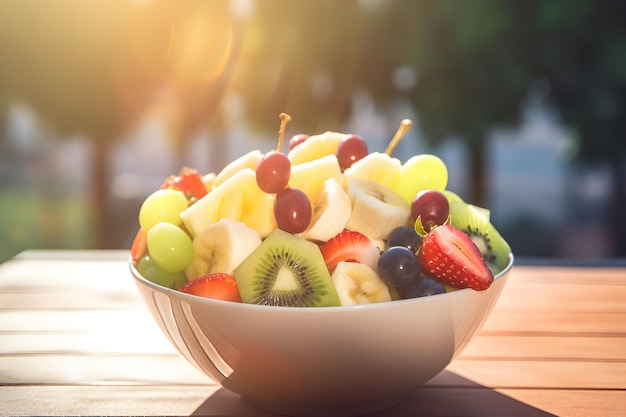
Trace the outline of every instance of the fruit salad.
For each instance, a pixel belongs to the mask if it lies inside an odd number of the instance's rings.
[[[277,148],[266,153],[256,150],[246,153],[218,172],[203,174],[188,167],[166,179],[161,187],[146,198],[138,212],[139,228],[131,249],[131,259],[137,271],[145,278],[159,285],[198,296],[235,302],[292,307],[317,307],[365,304],[436,295],[465,288],[482,291],[490,287],[496,275],[507,267],[511,248],[489,221],[489,211],[466,202],[447,188],[448,170],[441,158],[431,154],[414,155],[403,163],[393,155],[394,148],[412,124],[405,119],[384,152],[370,151],[366,141],[358,135],[329,131],[314,135],[297,134],[284,144],[285,128],[291,117],[282,113]]]

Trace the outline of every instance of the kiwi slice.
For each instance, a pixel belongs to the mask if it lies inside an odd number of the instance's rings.
[[[467,234],[480,250],[487,265],[494,275],[500,272],[507,266],[511,249],[509,245],[490,222],[487,212],[480,208],[470,204],[462,202],[453,202],[450,206],[450,210],[451,224],[456,227],[462,230]]]
[[[446,197],[447,198],[450,205],[451,205],[458,202],[467,204],[459,195],[452,191],[448,190],[444,190],[443,193]],[[479,211],[485,216],[487,220],[490,220],[490,211],[489,209],[472,205],[474,209]]]
[[[243,302],[247,303],[276,306],[306,307],[329,306],[340,306],[340,301],[330,275],[318,246],[314,243],[276,228],[233,272]]]
[[[446,197],[448,200],[449,204],[451,204],[455,202],[464,202],[464,200],[456,193],[450,190],[444,190],[443,193]]]

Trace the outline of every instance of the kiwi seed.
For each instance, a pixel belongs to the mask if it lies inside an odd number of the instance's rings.
[[[277,229],[233,271],[243,302],[247,303],[276,306],[306,307],[329,306],[339,306],[340,302],[329,273],[318,246],[302,238]]]

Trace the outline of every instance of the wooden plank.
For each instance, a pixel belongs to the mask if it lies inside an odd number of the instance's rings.
[[[61,290],[49,291],[8,292],[4,292],[0,293],[0,315],[3,311],[12,310],[76,310],[80,309],[84,310],[95,309],[145,309],[138,292],[132,292],[125,289],[120,289],[104,291],[95,290],[91,291],[78,291],[74,288],[66,291]],[[28,305],[24,305],[24,299],[28,299]]]
[[[241,402],[237,396],[217,387],[164,385],[160,386],[40,386],[36,387],[14,386],[0,386],[0,415],[131,415],[164,416],[192,415],[199,416],[225,416],[271,417],[275,415],[264,412]],[[587,417],[592,416],[621,417],[626,406],[626,392],[617,390],[561,390],[507,389],[484,393],[479,390],[469,390],[469,395],[463,397],[461,389],[448,389],[426,388],[395,408],[372,416],[416,415],[425,416],[495,415],[490,404],[482,401],[498,398],[500,403],[497,412],[501,412],[500,416],[531,415],[554,415],[566,417]],[[420,405],[417,400],[423,400]],[[66,400],[73,397],[73,401]]]
[[[100,253],[52,252],[26,253],[0,266],[0,382],[0,414],[36,414],[227,415],[254,415],[255,409],[246,407],[237,397],[221,389],[189,364],[174,350],[143,305],[126,266],[127,251],[105,252]],[[618,416],[626,406],[626,269],[516,266],[493,312],[480,333],[457,360],[398,407],[380,415],[399,415],[414,414],[447,416],[470,415],[507,415]]]
[[[72,262],[48,260],[39,262],[20,260],[12,260],[0,266],[0,312],[12,309],[46,309],[139,308],[143,308],[142,302],[126,264],[119,261],[101,261],[97,262],[79,261]]]
[[[122,384],[127,385],[216,385],[215,381],[202,374],[177,353],[158,355],[83,355],[43,354],[0,357],[0,381],[4,384],[44,385],[67,384],[77,385],[81,384],[98,385]],[[475,387],[476,383],[445,369],[425,384],[431,387]]]
[[[115,261],[124,262],[128,260],[129,254],[129,250],[125,249],[83,249],[79,250],[49,249],[31,249],[18,253],[12,260],[20,261],[24,260],[37,262],[45,260],[64,261],[82,261],[86,260],[91,262],[104,261]]]
[[[61,343],[54,343],[54,333],[58,336],[65,334],[74,340],[73,346],[80,350],[90,346],[101,349],[107,347],[116,351],[122,347],[117,344],[128,346],[133,339],[140,345],[146,345],[140,340],[167,341],[146,309],[139,307],[133,310],[101,310],[81,311],[79,315],[74,309],[42,311],[33,310],[19,311],[0,311],[0,335],[10,336],[10,333],[17,333],[36,342],[36,332],[42,332],[41,339],[51,335],[51,349],[56,350],[60,349]],[[545,346],[551,348],[569,343],[565,341],[559,342],[558,337],[568,336],[598,350],[611,349],[614,353],[620,344],[624,347],[623,337],[626,337],[626,314],[544,314],[526,313],[522,322],[517,316],[495,312],[485,325],[478,338],[484,337],[507,342],[507,347],[496,349],[499,353],[522,347],[532,349],[536,346]],[[547,336],[554,336],[548,344],[535,345],[530,338],[534,336]],[[9,349],[8,343],[14,344],[15,338],[2,337],[0,341],[0,353]],[[79,342],[80,334],[93,339]],[[523,337],[523,339],[508,339],[511,337]],[[155,343],[155,347],[160,347],[162,343]],[[578,346],[573,343],[570,348]],[[82,344],[84,348],[77,348]]]
[[[0,266],[0,284],[5,292],[35,292],[47,290],[58,292],[80,293],[86,289],[90,291],[125,291],[134,286],[128,266],[125,262],[110,260],[97,261],[81,260],[70,261],[66,260],[43,260],[39,261],[17,260],[10,260]]]
[[[517,336],[508,334],[503,336],[487,336],[481,335],[477,337],[468,345],[459,358],[465,360],[538,360],[543,361],[550,360],[559,361],[563,360],[596,361],[621,361],[626,362],[626,337],[574,337],[552,336],[542,337],[534,336]]]
[[[518,311],[508,311],[494,310],[482,328],[482,333],[492,335],[533,335],[560,335],[583,336],[609,336],[613,335],[621,337],[626,336],[626,313],[582,312],[549,312],[530,310],[522,312]]]
[[[107,356],[95,355],[46,355],[0,356],[0,381],[4,384],[26,384],[30,385],[53,384],[91,385],[96,384],[139,385],[181,384],[190,385],[215,385],[214,381],[197,370],[181,356],[176,354],[162,355],[111,355]]]
[[[29,332],[10,334],[0,334],[0,356],[39,355],[84,355],[88,354],[113,355],[164,355],[179,354],[163,334],[149,335],[142,333],[132,332],[132,329],[123,329],[118,332],[99,332],[92,337],[87,336],[83,333],[57,333]]]
[[[523,312],[528,310],[530,305],[538,311],[546,312],[550,311],[559,312],[591,312],[622,313],[626,312],[626,285],[616,285],[568,284],[540,283],[519,285],[513,284],[509,287],[507,282],[498,302],[498,308],[502,311],[516,311]]]
[[[147,387],[143,386],[124,387],[116,386],[82,386],[78,387],[58,386],[22,387],[0,387],[0,396],[8,399],[0,403],[0,414],[21,415],[55,414],[60,415],[121,415],[172,416],[182,415],[234,417],[238,416],[261,417],[277,416],[245,404],[237,395],[216,387],[174,386]],[[554,415],[498,392],[481,387],[475,387],[470,389],[425,387],[417,390],[403,402],[388,410],[371,415],[378,417],[391,417],[412,415],[440,417],[466,415],[521,417],[544,417]],[[71,397],[73,401],[66,400]]]
[[[97,354],[105,355],[122,354],[141,354],[146,355],[177,354],[177,351],[162,332],[147,310],[142,309],[124,310],[71,310],[18,310],[0,311],[0,357],[5,356],[62,354],[66,355]]]
[[[549,390],[531,389],[506,389],[498,391],[508,396],[531,406],[535,406],[559,416],[566,417],[587,417],[591,416],[612,417],[623,417],[626,409],[626,392],[622,390],[585,390],[581,389],[573,390],[547,389]]]
[[[503,336],[516,335],[536,336],[556,335],[601,337],[626,336],[626,274],[623,268],[585,268],[515,267],[492,313],[483,327],[481,335]]]
[[[239,400],[237,396],[215,386],[182,386],[178,385],[146,386],[18,386],[0,386],[0,415],[121,415],[174,416],[179,415],[268,417],[273,415],[249,406]],[[626,392],[618,390],[565,390],[509,389],[493,391],[476,389],[468,390],[425,387],[394,409],[377,415],[415,415],[418,409],[420,416],[494,415],[490,401],[498,397],[500,416],[527,415],[530,411],[536,415],[556,415],[566,417],[586,417],[590,416],[621,417],[626,406]],[[470,395],[462,395],[467,390]]]
[[[615,389],[626,390],[626,362],[602,361],[538,360],[465,360],[458,358],[446,369],[481,385],[498,389],[511,388],[554,389]]]
[[[57,309],[41,310],[24,309],[0,310],[0,332],[34,332],[39,331],[47,333],[56,332],[66,332],[70,333],[81,332],[86,332],[90,334],[96,334],[101,331],[111,332],[117,329],[123,330],[127,328],[140,333],[157,331],[158,326],[146,308],[130,309]]]
[[[527,284],[544,283],[548,282],[556,284],[563,284],[568,285],[574,283],[581,284],[604,285],[626,285],[626,275],[624,266],[616,267],[568,267],[560,266],[556,267],[552,266],[516,266],[515,264],[511,273],[510,280],[513,283],[522,283]]]

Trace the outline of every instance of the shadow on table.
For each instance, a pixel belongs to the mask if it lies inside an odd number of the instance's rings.
[[[397,406],[381,412],[369,415],[371,417],[394,417],[417,416],[423,417],[468,416],[550,417],[555,415],[536,408],[466,379],[454,373],[448,371],[444,371],[426,385],[418,389]],[[279,415],[260,410],[245,403],[236,395],[224,389],[220,389],[203,403],[192,415],[197,416],[235,416],[258,417],[275,417]]]

